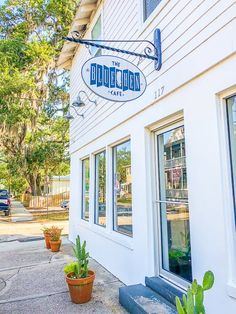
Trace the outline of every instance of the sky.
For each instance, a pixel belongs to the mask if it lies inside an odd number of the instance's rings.
[[[0,0],[0,5],[4,4],[5,0]]]

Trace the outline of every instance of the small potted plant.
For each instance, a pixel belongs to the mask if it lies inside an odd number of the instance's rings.
[[[51,248],[50,243],[50,231],[51,227],[48,227],[44,226],[41,230],[43,231],[45,242],[46,248],[49,249]]]
[[[50,240],[49,240],[52,253],[53,252],[57,252],[60,250],[61,242],[61,238],[60,240],[62,228],[59,228],[55,226],[52,226],[50,229]]]
[[[66,275],[66,282],[67,282],[72,302],[79,304],[88,302],[91,298],[92,294],[93,283],[95,278],[95,273],[88,269],[89,258],[89,254],[86,250],[86,244],[85,240],[81,246],[80,236],[77,236],[76,243],[75,247],[73,249],[75,256],[77,260],[65,266],[64,271]]]

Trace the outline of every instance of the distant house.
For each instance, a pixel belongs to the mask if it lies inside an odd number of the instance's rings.
[[[49,182],[49,195],[53,195],[60,194],[65,192],[69,192],[70,188],[70,176],[68,175],[66,176],[54,176],[50,177]]]

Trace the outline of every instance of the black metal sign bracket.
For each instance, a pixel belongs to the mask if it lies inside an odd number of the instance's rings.
[[[104,39],[99,40],[85,39],[80,38],[80,33],[76,31],[72,32],[72,37],[65,37],[65,40],[81,44],[88,46],[91,46],[103,49],[117,52],[136,56],[142,58],[150,59],[154,61],[155,63],[155,69],[159,71],[161,69],[162,63],[162,59],[161,38],[161,34],[160,29],[155,29],[154,34],[154,42],[152,43],[151,41],[145,40],[102,40]],[[104,43],[122,43],[120,42],[135,43],[147,43],[147,45],[144,49],[144,53],[139,53],[135,52],[108,46],[103,44]]]

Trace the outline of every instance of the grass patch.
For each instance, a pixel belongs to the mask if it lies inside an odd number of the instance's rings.
[[[69,218],[69,212],[67,211],[63,212],[55,212],[51,213],[49,212],[47,216],[47,213],[32,213],[33,217],[33,220],[42,221],[48,220],[55,221],[61,221],[68,220]]]

